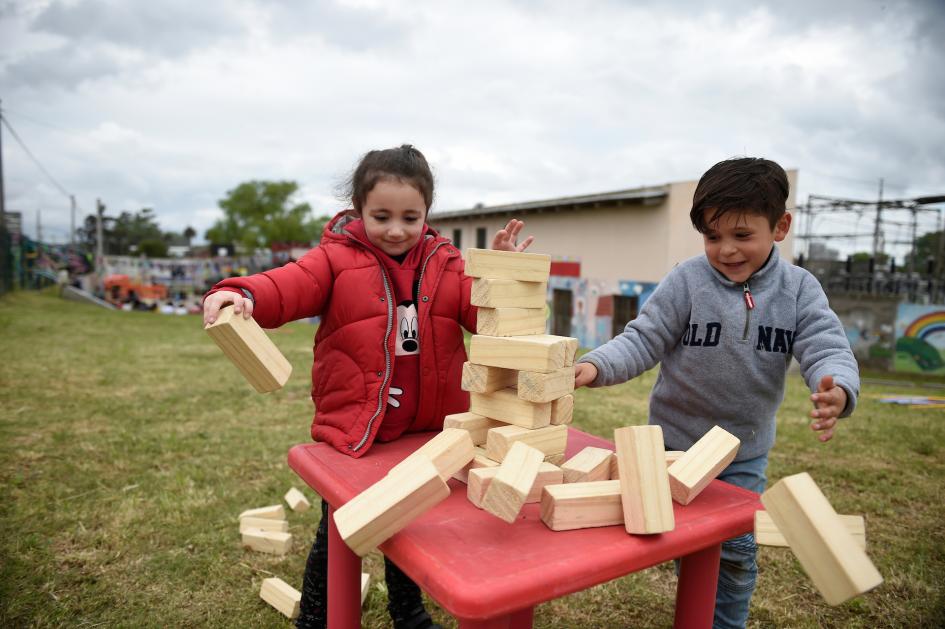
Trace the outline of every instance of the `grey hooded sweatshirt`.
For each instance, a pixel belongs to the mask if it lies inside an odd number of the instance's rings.
[[[786,374],[792,355],[799,360],[802,375],[813,393],[822,377],[832,374],[835,383],[846,391],[848,400],[841,417],[847,417],[854,410],[859,389],[858,367],[839,319],[831,309],[819,282],[808,272],[781,259],[775,247],[765,264],[743,285],[731,281],[712,267],[704,255],[685,260],[670,272],[645,303],[637,318],[628,323],[623,333],[579,359],[596,365],[599,374],[591,387],[612,385],[628,381],[661,362],[661,368],[650,398],[649,423],[662,426],[666,447],[675,450],[685,450],[717,424],[742,440],[735,460],[751,459],[766,453],[774,445],[777,409],[783,400]]]

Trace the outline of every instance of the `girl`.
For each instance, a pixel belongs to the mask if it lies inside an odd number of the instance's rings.
[[[312,396],[316,409],[311,436],[355,458],[365,455],[375,440],[390,441],[407,432],[441,429],[444,416],[468,410],[468,394],[460,389],[462,366],[466,359],[461,326],[475,332],[476,308],[470,305],[470,278],[465,277],[459,251],[425,223],[433,198],[434,180],[426,159],[415,147],[405,145],[391,149],[366,153],[347,183],[353,209],[339,213],[327,225],[319,245],[296,262],[254,276],[229,278],[215,285],[204,300],[204,323],[213,323],[221,307],[232,302],[235,312],[254,317],[262,327],[273,328],[296,319],[322,315],[316,336],[312,374]],[[327,504],[322,500],[322,518],[306,566],[298,627],[324,627],[326,622]],[[385,557],[385,573],[389,594],[388,608],[396,629],[435,628],[423,605],[419,588]],[[531,237],[516,245],[523,222],[512,219],[493,239],[493,249],[523,251],[533,241]]]

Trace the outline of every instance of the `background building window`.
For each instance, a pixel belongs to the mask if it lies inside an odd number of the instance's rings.
[[[458,249],[462,248],[462,229],[452,229],[452,237],[453,245]]]
[[[487,232],[485,227],[477,227],[476,230],[476,248],[482,249],[486,249]]]

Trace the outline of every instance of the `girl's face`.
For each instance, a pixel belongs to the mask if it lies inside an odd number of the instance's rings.
[[[361,212],[368,240],[375,246],[391,256],[397,256],[405,253],[418,243],[422,233],[426,214],[426,205],[420,192],[412,186],[394,179],[385,179],[377,182],[373,188],[366,196]]]

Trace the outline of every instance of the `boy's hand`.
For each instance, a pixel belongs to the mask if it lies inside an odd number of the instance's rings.
[[[235,314],[242,313],[245,320],[251,318],[254,306],[253,301],[237,293],[226,290],[221,290],[211,295],[204,300],[203,307],[204,316],[203,318],[205,326],[214,322],[220,309],[230,303],[233,304]]]
[[[820,381],[817,392],[811,395],[811,400],[816,408],[809,415],[816,420],[811,425],[812,430],[821,432],[818,438],[821,442],[829,441],[833,436],[838,417],[845,407],[847,400],[847,395],[844,389],[835,385],[832,376],[825,376]]]
[[[530,236],[525,239],[522,244],[516,245],[517,238],[524,225],[524,222],[516,219],[511,219],[504,229],[498,231],[495,236],[492,245],[492,250],[498,250],[516,252],[522,252],[533,242],[534,237]]]
[[[598,369],[592,363],[587,362],[583,363],[575,363],[575,389],[591,383],[598,377]]]

